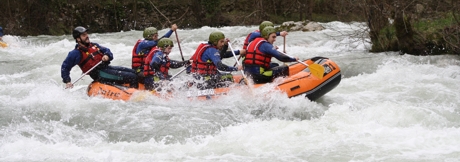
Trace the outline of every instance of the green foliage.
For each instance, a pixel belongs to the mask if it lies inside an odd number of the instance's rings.
[[[398,46],[395,27],[391,25],[392,26],[387,26],[383,28],[383,29],[379,31],[378,39],[377,39],[373,42],[372,43],[372,47],[371,52],[377,52],[392,51],[396,51],[398,50]]]
[[[414,22],[414,26],[413,24],[415,30],[426,33],[432,33],[451,25],[456,24],[456,23],[452,14],[450,13],[449,13],[439,18],[433,20],[429,19],[427,19]]]

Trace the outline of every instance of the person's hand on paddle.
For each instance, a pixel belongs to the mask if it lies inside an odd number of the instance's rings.
[[[230,42],[229,38],[225,38],[225,40],[223,41],[225,41],[224,45],[227,46],[228,46],[228,42]]]
[[[243,70],[243,67],[240,65],[237,66],[237,71]]]
[[[102,62],[103,60],[104,62],[109,61],[109,56],[108,55],[104,55],[102,58]]]
[[[245,56],[246,52],[246,49],[243,49],[239,50],[240,54],[239,52],[240,56]]]
[[[283,31],[281,33],[280,31],[280,36],[285,37],[289,34],[287,33],[289,32]]]
[[[177,27],[178,28],[176,24],[172,24],[174,25],[171,25],[171,29],[172,31],[176,31]]]
[[[73,88],[73,86],[72,82],[68,82],[67,84],[66,82],[66,89]]]

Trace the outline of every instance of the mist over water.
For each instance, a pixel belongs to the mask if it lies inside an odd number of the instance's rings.
[[[327,30],[312,32],[290,32],[286,39],[286,53],[304,59],[319,56],[328,57],[340,66],[343,77],[341,83],[334,89],[313,103],[302,96],[290,98],[272,88],[276,85],[270,84],[254,90],[253,94],[247,91],[236,90],[218,99],[209,101],[189,100],[184,93],[175,93],[173,98],[166,99],[148,95],[144,100],[126,102],[86,96],[86,87],[91,81],[91,77],[83,77],[72,90],[65,90],[60,75],[60,67],[67,54],[76,44],[70,35],[21,37],[6,35],[2,39],[9,44],[9,48],[0,48],[0,161],[182,161],[457,161],[460,157],[460,57],[451,55],[427,56],[400,55],[396,52],[368,53],[370,46],[368,35],[360,35],[353,31],[365,27],[363,23],[352,23],[332,22],[323,24]],[[190,57],[200,42],[205,42],[212,31],[221,31],[231,40],[234,49],[240,49],[247,34],[258,26],[235,26],[218,28],[205,27],[177,31],[185,60]],[[142,34],[142,30],[111,33],[90,33],[90,40],[110,48],[114,55],[113,65],[131,67],[131,49]],[[174,33],[171,37],[176,44],[170,56],[173,60],[182,60]],[[78,67],[74,67],[70,73],[73,81],[82,74]],[[181,85],[187,76],[183,73],[173,82],[173,86]],[[278,37],[275,43],[281,52],[283,48],[283,37]],[[223,61],[229,66],[235,63],[232,57]],[[161,37],[168,29],[158,31]],[[173,69],[170,74],[176,74],[180,69]]]

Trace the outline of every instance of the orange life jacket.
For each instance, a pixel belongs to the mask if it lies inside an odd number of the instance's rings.
[[[144,69],[143,74],[144,72],[144,76],[152,76],[154,74],[154,70],[150,67],[150,64],[155,53],[156,52],[161,50],[155,46],[156,47],[153,47],[147,55],[147,56],[144,60],[143,67]]]
[[[269,69],[272,56],[267,54],[262,53],[259,49],[260,45],[265,42],[268,42],[263,38],[257,38],[251,42],[247,48],[246,55],[246,56],[243,61],[244,64],[247,65],[257,65],[261,66],[266,69]]]
[[[206,75],[217,74],[217,67],[212,62],[208,60],[205,62],[201,60],[202,55],[205,51],[206,49],[211,48],[217,48],[206,43],[201,43],[198,47],[194,54],[194,55],[189,59],[194,61],[191,64],[191,72],[203,75]]]
[[[78,64],[82,71],[85,73],[90,69],[93,67],[102,60],[103,54],[100,50],[99,47],[90,43],[88,47],[90,48],[86,48],[79,46],[77,48],[81,53],[81,60]]]
[[[246,49],[250,42],[248,42],[250,37],[252,34],[252,32],[248,34],[245,40],[243,45],[243,49]],[[259,32],[259,30],[255,30],[254,32]]]

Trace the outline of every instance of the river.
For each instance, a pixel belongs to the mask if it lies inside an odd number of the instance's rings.
[[[190,100],[180,96],[170,99],[165,99],[149,96],[145,100],[127,102],[87,96],[85,90],[91,79],[88,75],[78,82],[72,90],[65,89],[60,76],[60,67],[67,54],[76,45],[71,35],[53,36],[46,35],[21,37],[8,35],[3,37],[10,47],[0,49],[0,161],[102,161],[106,162],[145,161],[319,161],[458,161],[460,155],[460,57],[452,55],[422,56],[401,55],[397,52],[369,53],[370,45],[368,36],[355,31],[367,28],[363,23],[330,22],[321,24],[327,28],[323,31],[307,32],[290,32],[286,39],[286,52],[303,59],[319,56],[328,57],[339,65],[342,71],[342,82],[334,89],[313,103],[302,96],[288,98],[280,92],[265,93],[271,89],[256,89],[253,96],[243,92],[235,92],[215,100],[204,101]],[[258,26],[233,26],[220,28],[204,27],[197,29],[181,29],[177,31],[184,57],[189,59],[200,42],[206,41],[211,31],[222,31],[232,42],[234,48],[241,48],[246,35]],[[131,67],[131,48],[142,35],[142,30],[111,33],[90,33],[90,40],[110,48],[114,55],[114,61],[110,64]],[[170,56],[174,60],[182,60],[176,43]],[[81,75],[80,68],[74,67],[70,73],[73,81]],[[275,43],[280,50],[284,48],[282,37],[278,37]],[[230,66],[235,62],[233,58],[228,58],[223,62]],[[160,37],[168,30],[164,29],[159,31]],[[184,72],[177,80],[187,76]],[[171,38],[177,43],[174,33]],[[176,73],[177,69],[170,72]]]

